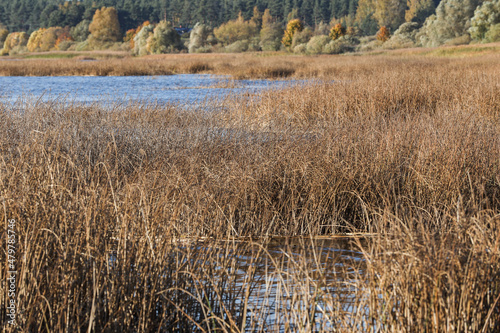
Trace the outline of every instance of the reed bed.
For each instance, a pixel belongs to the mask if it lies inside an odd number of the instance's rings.
[[[426,64],[445,65],[451,60],[475,58],[481,63],[497,57],[498,44],[488,44],[480,48],[461,46],[426,49],[387,50],[369,55],[330,55],[308,56],[277,53],[211,54],[173,54],[138,57],[128,56],[124,53],[102,52],[66,53],[76,57],[50,59],[50,56],[59,56],[64,53],[31,54],[32,57],[47,56],[47,58],[8,58],[0,60],[0,76],[59,76],[64,75],[119,76],[186,74],[204,74],[229,75],[236,79],[276,79],[291,78],[348,79],[361,71],[373,73],[383,70],[394,71],[389,65],[398,64],[403,67],[410,60]]]
[[[4,330],[39,331],[241,332],[245,331],[328,332],[497,332],[500,328],[500,61],[499,55],[465,59],[385,58],[381,57],[341,58],[338,64],[311,61],[306,69],[295,69],[294,75],[311,75],[328,79],[253,95],[236,96],[191,110],[174,105],[136,104],[110,106],[31,101],[0,106],[0,195],[4,220],[16,219],[18,236],[17,329],[3,323]],[[356,233],[366,233],[365,239],[352,238],[346,246],[353,256],[341,256],[336,251],[321,252],[321,241],[314,237]],[[275,236],[289,237],[278,252],[269,250]],[[2,296],[6,294],[6,270],[0,270]],[[6,237],[1,237],[2,262],[6,262]],[[7,297],[1,298],[3,319]],[[298,246],[290,240],[298,235]]]

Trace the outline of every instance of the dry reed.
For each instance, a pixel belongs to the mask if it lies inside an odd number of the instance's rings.
[[[32,56],[47,56],[47,58],[7,58],[7,61],[0,60],[0,76],[50,76],[73,75],[115,76],[138,75],[162,75],[192,73],[230,75],[237,79],[317,78],[324,79],[336,79],[349,78],[359,72],[377,73],[384,68],[388,71],[395,71],[388,64],[404,66],[408,61],[444,66],[452,59],[456,61],[456,56],[478,58],[480,63],[497,57],[498,44],[489,44],[478,48],[467,46],[460,46],[430,49],[386,50],[383,54],[377,53],[370,55],[336,55],[302,56],[276,53],[222,54],[178,54],[156,55],[141,57],[130,57],[123,53],[103,52],[60,53],[60,55],[76,55],[72,58],[49,58],[52,56],[57,57],[59,53],[32,54]]]
[[[24,331],[148,331],[225,331],[496,332],[500,327],[500,59],[498,55],[467,59],[384,58],[380,57],[340,58],[338,64],[322,63],[291,67],[297,77],[314,76],[333,79],[262,93],[257,96],[234,96],[222,106],[193,111],[170,105],[129,105],[106,109],[98,105],[73,105],[58,101],[0,107],[0,194],[4,219],[16,219],[19,237],[17,296],[19,330]],[[375,235],[366,241],[352,240],[350,247],[358,252],[356,260],[344,260],[332,254],[322,255],[311,236],[363,232]],[[285,247],[279,255],[268,250],[271,237],[303,235],[299,248]],[[260,288],[265,298],[256,306],[250,295]],[[191,61],[191,71],[219,68],[211,62],[208,68]],[[2,295],[6,295],[5,270],[0,273]],[[260,242],[240,242],[242,238],[258,238]],[[2,249],[6,249],[6,237],[1,238]]]

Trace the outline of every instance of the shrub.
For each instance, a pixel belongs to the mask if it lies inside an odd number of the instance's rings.
[[[152,54],[158,54],[170,52],[181,49],[183,46],[181,42],[181,38],[179,34],[165,21],[161,21],[154,29],[152,34],[147,39],[148,52]]]
[[[346,30],[345,29],[342,25],[341,23],[337,23],[331,28],[329,36],[332,39],[330,40],[335,40],[345,35],[346,34]]]
[[[40,43],[39,48],[40,51],[48,51],[54,49],[59,34],[61,33],[62,29],[59,27],[50,27],[45,30],[42,35],[40,39]]]
[[[292,49],[296,47],[297,45],[302,44],[307,44],[309,41],[314,35],[312,30],[308,27],[307,27],[300,31],[295,33],[291,45]]]
[[[471,26],[468,31],[473,39],[480,41],[485,40],[486,35],[492,26],[500,23],[500,0],[491,0],[484,3],[475,10],[474,15],[471,19]]]
[[[468,34],[464,34],[464,35],[451,39],[448,40],[443,44],[449,46],[464,45],[469,44],[471,41],[471,36]]]
[[[349,36],[344,36],[331,41],[322,48],[322,53],[329,54],[338,54],[350,52],[354,52],[355,48],[359,43],[359,39]]]
[[[239,53],[247,51],[249,45],[248,40],[239,40],[229,45],[224,48],[225,52],[232,53]]]
[[[386,42],[390,37],[390,33],[388,28],[384,26],[381,26],[379,30],[376,35],[377,40],[384,42]]]
[[[141,29],[136,35],[133,40],[134,44],[133,53],[138,56],[143,56],[148,54],[147,42],[149,37],[153,34],[154,28],[153,24],[149,24],[147,25],[142,27]]]
[[[492,25],[488,31],[485,35],[485,40],[489,42],[495,42],[500,41],[500,23],[498,24]]]
[[[261,51],[260,42],[260,38],[258,37],[252,37],[248,42],[248,47],[247,51],[252,51],[256,52],[257,51]]]
[[[406,22],[399,27],[394,33],[392,37],[384,44],[384,48],[394,49],[401,48],[406,48],[415,46],[415,38],[419,27],[418,23],[414,22]]]
[[[90,50],[89,44],[87,39],[85,41],[77,43],[75,46],[75,51],[86,51]]]
[[[70,34],[69,27],[67,27],[61,30],[56,33],[57,38],[55,42],[55,49],[60,50],[66,50],[71,44],[73,40]],[[60,45],[63,44],[62,46]]]
[[[320,36],[315,36],[311,38],[311,39],[307,44],[307,46],[306,53],[311,54],[320,54],[323,52],[323,48],[331,41],[330,37],[325,35],[318,35]]]
[[[366,36],[361,38],[360,39],[360,43],[361,44],[356,47],[356,51],[361,52],[369,52],[377,49],[381,47],[384,43],[376,39],[376,36]]]
[[[356,28],[351,26],[350,26],[348,27],[347,27],[346,31],[346,35],[355,36],[359,33],[358,32]]]
[[[288,47],[292,46],[293,39],[295,35],[297,32],[301,32],[304,28],[302,21],[299,19],[293,19],[288,22],[284,35],[282,39],[282,44],[287,47]]]
[[[17,45],[10,50],[9,55],[14,55],[21,54],[29,52],[26,46],[22,45]]]
[[[307,50],[307,44],[303,43],[305,44],[301,44],[297,45],[293,48],[293,52],[297,54],[305,54]]]
[[[76,43],[73,41],[67,40],[63,40],[65,41],[61,41],[57,46],[57,49],[61,51],[66,51],[72,47]]]
[[[90,22],[89,20],[83,20],[74,27],[73,26],[70,30],[70,34],[73,40],[78,42],[82,42],[86,40],[90,34],[89,28]]]
[[[208,26],[200,23],[196,23],[196,24],[191,31],[190,36],[188,47],[189,53],[203,53],[209,51],[211,45],[214,40],[214,37],[212,33],[212,29]]]
[[[329,24],[325,23],[322,21],[316,25],[314,29],[314,35],[327,35],[330,33],[330,29]]]

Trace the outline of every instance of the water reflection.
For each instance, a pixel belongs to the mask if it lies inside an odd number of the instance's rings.
[[[337,325],[338,314],[348,315],[360,310],[352,304],[359,295],[350,282],[361,277],[364,269],[363,255],[357,249],[356,243],[351,237],[319,240],[301,239],[277,239],[268,244],[248,243],[238,246],[230,245],[223,249],[216,247],[211,243],[206,246],[196,245],[195,250],[204,253],[203,257],[217,258],[217,268],[211,271],[211,275],[205,276],[204,290],[219,290],[210,296],[204,295],[211,303],[211,307],[216,308],[224,304],[233,317],[245,322],[245,329],[252,332],[258,329],[262,331],[295,331],[300,328],[309,327],[311,331],[332,331]],[[367,240],[359,240],[359,244],[365,244]],[[199,262],[207,265],[205,260]],[[223,317],[228,314],[219,313]],[[215,251],[217,255],[210,254]]]

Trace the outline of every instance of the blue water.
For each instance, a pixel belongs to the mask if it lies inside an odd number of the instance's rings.
[[[40,99],[44,101],[59,99],[71,102],[84,103],[144,101],[161,103],[196,104],[208,99],[222,99],[230,94],[237,93],[254,93],[263,89],[280,88],[298,83],[296,81],[242,80],[232,80],[228,77],[198,74],[183,74],[179,75],[157,76],[106,76],[102,77],[92,76],[0,77],[0,102],[11,103],[26,99]]]

